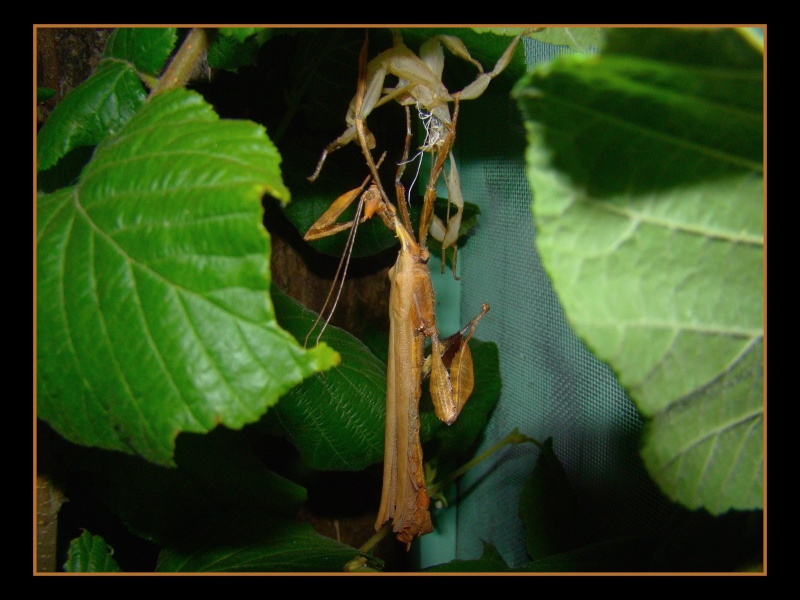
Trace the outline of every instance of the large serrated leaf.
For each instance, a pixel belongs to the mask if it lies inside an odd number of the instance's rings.
[[[198,94],[180,90],[155,96],[117,133],[100,144],[76,186],[39,198],[37,220],[37,359],[38,414],[71,442],[136,453],[157,464],[171,465],[175,438],[180,431],[207,432],[220,423],[235,429],[258,419],[283,393],[315,371],[331,367],[339,357],[325,345],[306,351],[275,322],[269,295],[269,239],[261,223],[261,197],[265,192],[286,201],[289,195],[280,178],[279,157],[263,128],[247,121],[221,121]]]
[[[764,491],[763,344],[760,340],[745,351],[739,359],[710,384],[693,392],[679,402],[673,403],[648,425],[642,455],[646,466],[669,496],[679,498],[689,508],[705,507],[713,514],[721,514],[730,509],[748,509],[761,506]]]
[[[356,549],[319,534],[309,525],[265,515],[241,517],[232,514],[203,525],[189,535],[184,543],[166,548],[160,555],[157,567],[157,572],[342,572],[346,563],[362,555]]]
[[[109,39],[103,57],[91,77],[71,91],[56,108],[41,129],[37,141],[37,156],[38,170],[42,171],[51,167],[72,149],[96,145],[110,132],[116,132],[126,123],[146,99],[146,93],[139,76],[139,72],[154,75],[163,67],[176,42],[176,32],[174,28],[135,28],[116,30]]]
[[[610,363],[642,413],[653,419],[644,449],[650,473],[674,500],[718,512],[731,508],[761,507],[763,411],[761,369],[747,356],[760,353],[763,336],[763,53],[739,30],[630,29],[610,31],[607,47],[600,57],[567,57],[533,71],[515,90],[529,129],[528,174],[534,194],[533,211],[537,229],[536,245],[573,327],[602,359]],[[672,422],[677,411],[695,424],[689,443]],[[746,474],[731,476],[744,463]],[[724,493],[712,488],[722,482]]]
[[[113,557],[113,549],[110,548],[102,537],[94,535],[85,530],[79,537],[71,541],[66,562],[63,567],[66,572],[79,573],[101,573],[120,572],[120,568]]]

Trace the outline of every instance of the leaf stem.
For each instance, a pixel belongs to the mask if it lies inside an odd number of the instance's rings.
[[[516,428],[504,438],[483,453],[475,457],[451,473],[439,482],[434,483],[428,487],[428,494],[432,495],[438,492],[450,483],[462,475],[471,468],[475,466],[506,445],[532,442],[541,449],[543,445],[535,439],[519,433]]]
[[[178,51],[173,58],[169,66],[159,79],[150,92],[150,97],[167,90],[184,87],[189,80],[208,49],[209,43],[207,32],[202,28],[193,28],[187,35]]]
[[[387,522],[384,526],[366,541],[359,549],[360,552],[365,553],[369,552],[373,548],[389,533],[391,527],[391,523]]]

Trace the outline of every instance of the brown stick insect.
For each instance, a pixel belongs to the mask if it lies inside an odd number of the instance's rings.
[[[367,39],[360,50],[357,92],[348,110],[346,131],[326,147],[310,180],[316,179],[329,153],[355,140],[360,147],[371,173],[360,187],[341,195],[305,234],[307,241],[352,228],[376,214],[401,242],[395,265],[390,270],[390,327],[387,375],[384,468],[381,501],[375,526],[378,531],[390,520],[397,539],[410,547],[411,540],[432,530],[420,439],[419,405],[423,379],[430,378],[430,390],[436,416],[448,425],[454,423],[474,388],[473,365],[468,343],[489,306],[484,303],[479,314],[449,338],[440,338],[434,314],[435,298],[428,265],[430,255],[425,242],[429,231],[443,242],[443,247],[455,245],[463,202],[452,152],[460,100],[479,97],[491,79],[507,66],[522,34],[515,37],[492,71],[486,74],[458,37],[439,35],[424,43],[418,57],[404,45],[399,33],[395,33],[393,46],[366,63]],[[382,184],[372,152],[377,142],[364,121],[372,110],[393,99],[406,107],[406,135],[404,151],[395,176],[396,204],[391,201]],[[408,157],[412,137],[410,105],[416,106],[428,132],[421,151],[433,154],[433,163],[424,196],[418,236],[414,232],[406,203],[406,191],[401,179]],[[442,43],[456,55],[476,65],[480,73],[474,82],[458,93],[450,94],[442,83],[443,58]],[[451,202],[457,209],[444,223],[433,214],[437,183],[449,156],[452,168],[444,174]],[[355,199],[359,199],[355,220],[343,223],[335,221]],[[383,89],[387,72],[397,76],[400,82],[393,89]],[[430,340],[430,354],[425,356],[426,340]],[[451,117],[448,103],[455,104]]]

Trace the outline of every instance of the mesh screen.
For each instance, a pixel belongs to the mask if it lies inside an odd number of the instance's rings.
[[[644,471],[637,451],[643,421],[608,367],[598,361],[572,333],[535,250],[535,226],[531,214],[531,193],[527,181],[524,162],[525,134],[515,103],[500,97],[478,116],[462,110],[456,149],[465,199],[482,207],[478,229],[459,256],[459,270],[463,276],[461,288],[461,323],[476,315],[482,302],[489,302],[491,310],[479,325],[476,337],[498,343],[504,391],[488,424],[480,453],[515,429],[540,441],[552,436],[555,451],[575,488],[586,500],[599,533],[606,538],[643,532],[666,516],[666,504]],[[524,532],[518,512],[519,495],[534,466],[539,451],[530,443],[506,448],[466,474],[459,482],[457,510],[453,558],[474,559],[482,555],[484,541],[494,545],[513,569],[528,562],[524,544]],[[529,65],[552,58],[564,49],[526,40],[526,55]],[[430,559],[432,564],[449,558],[440,556]]]

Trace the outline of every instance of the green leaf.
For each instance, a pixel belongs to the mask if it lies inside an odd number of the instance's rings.
[[[310,378],[286,394],[278,405],[266,415],[261,424],[271,433],[287,439],[297,448],[306,464],[312,468],[323,470],[359,470],[380,461],[383,457],[386,383],[385,346],[389,338],[381,336],[379,348],[371,349],[345,331],[329,325],[321,339],[337,350],[342,358],[342,364],[323,374]],[[423,382],[423,396],[421,400],[421,436],[424,441],[436,438],[431,455],[440,458],[462,454],[468,449],[483,429],[499,397],[501,385],[497,345],[490,342],[482,342],[473,338],[470,343],[475,368],[475,390],[455,424],[448,428],[435,417],[429,395],[427,382]],[[272,290],[278,321],[299,340],[312,329],[316,315],[280,292]]]
[[[691,509],[704,507],[713,514],[723,514],[731,508],[744,510],[761,506],[764,492],[763,343],[759,342],[742,354],[739,360],[707,386],[698,389],[672,404],[647,425],[642,453],[646,467],[667,494]]]
[[[275,322],[269,295],[269,239],[261,223],[261,197],[265,192],[287,201],[288,193],[281,181],[278,154],[261,127],[247,121],[221,121],[198,94],[180,90],[154,96],[118,134],[105,139],[75,186],[37,199],[37,362],[38,414],[63,436],[76,443],[138,454],[157,464],[170,465],[176,436],[182,431],[207,432],[219,424],[236,429],[259,418],[285,392],[313,372],[331,367],[339,357],[325,345],[306,351]]]
[[[716,513],[732,508],[761,507],[763,441],[762,372],[758,365],[763,346],[763,55],[749,38],[736,29],[627,29],[610,31],[605,52],[598,57],[569,56],[533,71],[515,89],[529,131],[528,174],[534,194],[533,211],[537,230],[536,245],[573,328],[599,357],[610,363],[642,414],[653,419],[644,451],[651,474],[670,497],[690,507],[703,506]],[[677,415],[694,423],[689,438],[675,425]]]
[[[480,559],[472,560],[467,560],[457,559],[425,569],[424,572],[448,572],[452,573],[469,572],[482,572],[486,573],[499,572],[507,572],[509,568],[502,556],[495,547],[483,541],[483,552]]]
[[[85,530],[81,535],[70,542],[67,559],[64,565],[65,572],[80,573],[103,573],[120,572],[120,568],[113,557],[113,549],[107,545],[102,537],[93,535]]]
[[[605,39],[605,29],[597,27],[545,27],[542,31],[533,33],[529,36],[541,42],[550,44],[567,46],[576,51],[585,52],[602,47]]]
[[[175,28],[134,28],[116,30],[109,39],[103,57],[91,77],[71,91],[54,110],[38,134],[37,145],[37,167],[40,172],[51,167],[69,151],[79,147],[97,145],[107,134],[118,132],[144,102],[146,95],[139,73],[156,74],[164,65],[176,42]]]
[[[239,517],[233,512],[209,523],[204,523],[181,544],[163,549],[158,562],[156,572],[343,572],[345,564],[361,555],[356,549],[318,534],[310,525],[264,515]]]
[[[241,28],[230,27],[228,28],[220,28],[219,34],[212,43],[208,51],[208,62],[210,67],[235,71],[240,67],[253,65],[261,46],[272,37],[273,29],[246,27]]]
[[[127,62],[135,70],[151,76],[157,76],[165,65],[174,48],[177,41],[177,28],[138,28],[120,28],[114,31],[108,40],[103,55],[103,59],[115,59]]]
[[[601,48],[604,38],[603,29],[598,27],[544,27],[539,31],[534,31],[529,34],[530,37],[544,43],[568,46],[578,51],[587,51],[593,48]],[[494,27],[490,28],[473,28],[476,32],[490,32],[499,35],[516,35],[525,28],[513,27]]]
[[[371,353],[363,343],[345,331],[328,325],[322,338],[325,343],[336,349],[341,357],[341,364],[327,372],[310,378],[287,393],[276,407],[268,413],[262,423],[268,431],[292,442],[309,467],[322,470],[359,470],[379,461],[383,458],[386,381],[385,365]],[[276,314],[280,324],[299,339],[304,339],[314,325],[316,314],[308,310],[291,298],[273,289]]]
[[[218,29],[221,36],[230,38],[240,42],[243,42],[254,37],[258,39],[262,43],[268,40],[274,32],[273,29],[257,27],[222,27]]]
[[[37,86],[37,103],[43,102],[51,98],[56,95],[56,90],[51,88],[42,86]]]
[[[479,33],[490,33],[499,36],[505,36],[512,37],[525,31],[526,27],[471,27],[472,30]]]
[[[95,493],[114,514],[118,515],[130,530],[145,539],[163,546],[181,543],[189,531],[196,529],[199,524],[209,522],[230,511],[243,515],[256,515],[267,512],[277,517],[293,517],[307,498],[305,488],[268,470],[254,453],[243,433],[219,428],[206,435],[184,435],[178,439],[175,457],[177,468],[167,468],[152,464],[135,457],[114,453],[87,453],[82,465],[91,472]]]
[[[95,145],[110,131],[115,131],[128,120],[145,99],[146,93],[133,69],[125,63],[105,61],[100,63],[90,79],[73,89],[54,110],[38,134],[37,145],[37,163],[40,171],[50,168],[69,151],[75,148]]]
[[[554,451],[552,438],[548,438],[544,443],[535,467],[530,477],[524,485],[520,497],[519,512],[525,531],[525,545],[528,556],[537,559],[583,546],[591,540],[591,522]]]
[[[367,327],[364,332],[362,337],[362,341],[373,354],[385,365],[388,361],[389,332],[376,327]]]

